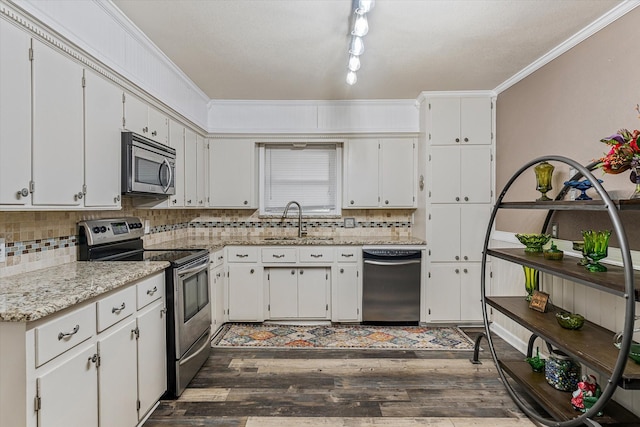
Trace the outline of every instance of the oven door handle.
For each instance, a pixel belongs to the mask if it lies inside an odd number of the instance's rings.
[[[367,264],[382,266],[398,266],[416,264],[420,264],[421,260],[396,261],[380,261],[364,260],[364,263]]]
[[[203,270],[207,268],[209,263],[209,259],[206,259],[201,262],[196,265],[196,266],[183,270],[178,269],[177,272],[178,276],[181,276],[189,274]]]
[[[194,358],[200,354],[206,347],[211,345],[211,343],[212,331],[210,330],[208,334],[207,340],[205,340],[205,343],[198,350],[188,357],[179,361],[179,365],[181,366],[187,363]]]

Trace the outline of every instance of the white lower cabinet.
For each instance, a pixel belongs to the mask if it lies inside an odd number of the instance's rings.
[[[165,304],[163,298],[157,302],[140,311],[137,320],[137,383],[139,407],[138,412],[138,419],[142,419],[146,415],[165,392],[167,383],[166,346],[166,327]]]
[[[230,321],[239,321],[260,322],[264,320],[263,309],[263,288],[262,267],[252,264],[239,264],[229,264],[228,269],[227,287],[228,289],[228,317]]]
[[[94,361],[97,353],[95,344],[90,344],[81,351],[52,369],[44,369],[45,372],[38,376],[36,380],[37,394],[36,402],[38,427],[98,426],[98,396],[96,392],[98,385],[97,367]]]
[[[329,305],[330,285],[330,267],[272,267],[264,269],[269,289],[268,319],[330,319]]]
[[[361,321],[360,310],[361,301],[360,270],[359,265],[338,265],[335,282],[333,287],[335,294],[332,317],[332,321],[339,322],[356,322]]]
[[[98,378],[99,413],[99,427],[114,427],[135,426],[138,420],[137,405],[137,354],[135,334],[136,326],[136,317],[129,317],[129,319],[114,326],[99,339],[97,344],[99,357]]]
[[[426,292],[427,322],[458,322],[462,321],[477,322],[482,321],[482,313],[480,285],[481,263],[431,263],[428,268]]]
[[[223,264],[218,266],[212,266],[210,269],[210,285],[212,324],[212,333],[214,333],[225,323],[226,317],[224,300],[226,277],[224,273],[224,268]]]

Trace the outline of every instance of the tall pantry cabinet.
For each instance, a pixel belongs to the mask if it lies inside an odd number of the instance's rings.
[[[468,92],[464,93],[425,93],[421,111],[423,127],[422,140],[426,142],[425,194],[426,234],[427,245],[425,314],[427,322],[466,322],[473,323],[482,321],[480,282],[482,251],[486,228],[481,225],[488,222],[494,197],[493,188],[495,139],[493,131],[494,125],[494,94]]]

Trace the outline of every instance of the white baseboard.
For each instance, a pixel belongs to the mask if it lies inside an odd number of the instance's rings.
[[[527,350],[528,343],[523,341],[500,325],[493,322],[490,327],[491,331],[493,332],[524,355],[526,354]]]

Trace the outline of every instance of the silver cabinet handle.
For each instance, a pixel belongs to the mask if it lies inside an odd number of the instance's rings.
[[[79,325],[77,324],[71,332],[60,332],[58,335],[58,340],[62,340],[63,338],[67,338],[76,334],[79,330]]]
[[[400,261],[379,261],[369,260],[367,259],[362,263],[367,264],[381,266],[400,266],[416,264],[420,264],[421,260],[420,259]]]
[[[147,295],[151,295],[155,294],[156,291],[157,293],[157,286],[153,286],[155,287],[152,289],[147,290]]]
[[[277,259],[283,258],[286,256],[283,254],[272,254],[272,258],[273,257]]]
[[[240,258],[244,258],[248,257],[248,254],[236,254],[236,257]]]
[[[313,258],[322,258],[323,256],[323,254],[311,254],[310,256]]]
[[[346,253],[348,254],[342,253],[341,256],[347,258],[353,257],[355,255],[352,253]]]
[[[123,302],[120,307],[113,307],[112,310],[112,314],[116,313],[120,314],[119,313],[126,308],[126,306],[124,302]]]

